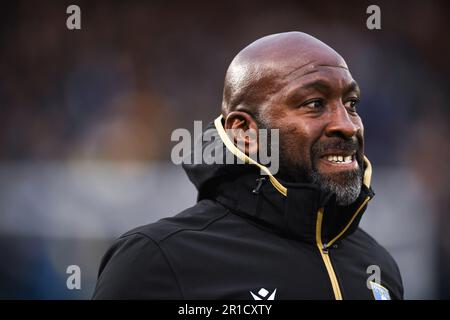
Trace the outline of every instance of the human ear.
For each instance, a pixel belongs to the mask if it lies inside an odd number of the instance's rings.
[[[258,148],[257,137],[258,131],[258,127],[256,122],[250,114],[246,112],[240,111],[232,111],[226,116],[224,128],[231,139],[239,149],[249,156],[257,154]]]

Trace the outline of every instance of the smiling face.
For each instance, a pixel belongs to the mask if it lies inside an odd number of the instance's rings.
[[[327,191],[332,191],[337,195],[339,203],[345,205],[354,201],[359,194],[362,181],[363,149],[363,126],[356,109],[359,99],[359,89],[346,67],[338,65],[325,65],[315,63],[290,75],[284,88],[274,95],[272,100],[263,117],[266,127],[280,129],[280,169],[279,176],[283,179],[290,181],[312,182],[318,184]]]
[[[277,176],[286,181],[315,183],[325,191],[334,192],[338,205],[347,205],[355,201],[361,190],[363,171],[363,124],[357,113],[357,106],[360,94],[358,86],[352,77],[344,60],[332,49],[318,40],[306,34],[288,34],[271,40],[261,47],[270,49],[260,52],[259,61],[259,79],[255,83],[259,89],[258,93],[262,98],[257,108],[253,110],[253,117],[258,127],[279,129],[280,137],[280,169]],[[249,106],[243,106],[241,110],[252,112]]]

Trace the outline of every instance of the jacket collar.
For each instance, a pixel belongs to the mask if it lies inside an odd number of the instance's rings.
[[[321,192],[314,184],[284,184],[288,192],[286,197],[273,187],[266,176],[262,176],[256,171],[237,178],[237,179],[222,182],[216,190],[215,199],[234,212],[252,220],[260,226],[290,238],[300,239],[312,243],[316,242],[318,213],[323,207],[323,220],[321,224],[321,239],[324,244],[330,245],[354,232],[357,228],[368,201],[375,195],[371,189],[364,186],[357,200],[349,206],[337,206],[333,195]]]

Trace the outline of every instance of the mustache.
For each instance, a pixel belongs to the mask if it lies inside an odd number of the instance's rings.
[[[348,139],[338,138],[334,138],[330,140],[324,141],[318,141],[313,145],[311,153],[313,158],[319,157],[329,150],[340,150],[350,152],[355,151],[359,156],[360,150],[360,144],[356,136]]]

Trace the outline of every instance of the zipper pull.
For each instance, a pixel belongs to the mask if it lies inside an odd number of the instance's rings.
[[[328,254],[328,247],[326,243],[325,242],[322,246],[322,251],[324,254]]]
[[[254,190],[253,188],[252,194],[253,193],[254,194],[258,194],[263,183],[264,181],[265,183],[265,177],[261,178],[256,179],[257,183],[257,185]]]

